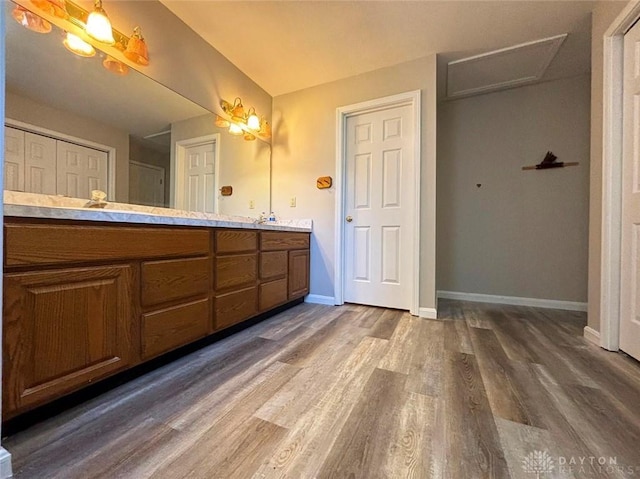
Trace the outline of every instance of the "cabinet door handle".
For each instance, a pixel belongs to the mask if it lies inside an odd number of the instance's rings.
[[[350,223],[350,222],[354,221],[353,220],[352,216],[347,216],[346,219],[346,221]]]

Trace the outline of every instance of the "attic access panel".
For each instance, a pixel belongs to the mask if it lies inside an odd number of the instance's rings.
[[[566,38],[567,34],[557,36],[526,43],[450,62],[447,65],[447,98],[453,98],[467,96],[488,92],[533,82],[540,80]]]

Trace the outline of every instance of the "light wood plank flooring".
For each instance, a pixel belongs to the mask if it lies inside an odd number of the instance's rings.
[[[222,478],[455,478],[640,477],[640,364],[626,356],[601,350],[582,339],[585,314],[523,307],[444,301],[440,302],[440,320],[420,319],[398,311],[352,305],[333,307],[304,304],[182,358],[3,441],[3,445],[13,454],[14,471],[17,478]]]

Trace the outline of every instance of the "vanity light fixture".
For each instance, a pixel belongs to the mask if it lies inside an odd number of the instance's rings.
[[[49,33],[52,29],[52,25],[44,19],[21,6],[17,5],[12,12],[12,16],[19,24],[32,31],[39,33]]]
[[[86,23],[85,30],[88,35],[99,42],[109,45],[113,45],[116,43],[113,34],[113,29],[106,13],[102,6],[102,0],[95,0],[93,11],[89,13]]]
[[[103,62],[104,68],[113,73],[120,75],[125,75],[129,73],[129,67],[123,63],[112,57],[108,55]]]
[[[51,31],[52,23],[67,33],[63,42],[64,46],[73,53],[85,57],[93,57],[96,53],[93,40],[115,48],[109,48],[105,46],[103,50],[106,55],[103,66],[111,71],[122,75],[127,73],[129,68],[123,60],[130,61],[143,66],[149,65],[149,55],[147,45],[143,37],[139,26],[135,27],[132,36],[128,37],[119,31],[113,28],[100,0],[94,0],[94,8],[91,12],[70,0],[29,0],[14,0],[17,5],[13,12],[14,18],[26,27],[36,31],[46,32]],[[42,11],[42,19],[38,14],[33,13],[30,4]]]
[[[31,3],[35,5],[38,8],[49,13],[51,15],[61,18],[67,18],[68,16],[65,0],[31,0]]]
[[[84,57],[91,57],[95,56],[96,52],[93,46],[83,40],[74,34],[67,32],[63,41],[63,45],[71,52],[79,56]]]
[[[246,112],[241,99],[242,98],[238,97],[234,100],[233,104],[225,100],[221,100],[220,104],[224,113],[228,116],[229,120],[216,114],[215,125],[221,127],[225,127],[229,126],[229,131],[231,134],[238,135],[244,134],[244,139],[248,141],[252,141],[259,137],[266,139],[271,138],[271,128],[269,124],[263,117],[259,117],[254,107],[250,107]]]
[[[259,131],[260,129],[260,120],[255,111],[255,107],[251,107],[248,112],[247,115],[247,127],[252,130],[255,131]]]
[[[123,55],[135,63],[145,66],[149,65],[149,57],[146,42],[142,36],[140,27],[136,26],[131,37],[130,37]]]

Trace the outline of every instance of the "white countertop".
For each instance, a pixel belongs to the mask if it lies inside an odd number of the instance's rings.
[[[312,232],[312,220],[308,219],[296,220],[279,220],[275,222],[258,223],[254,218],[238,216],[219,215],[164,208],[143,206],[109,202],[104,209],[94,208],[85,208],[89,200],[9,191],[4,191],[4,215],[9,217],[22,217],[124,223],[188,226],[218,227],[284,231]]]

